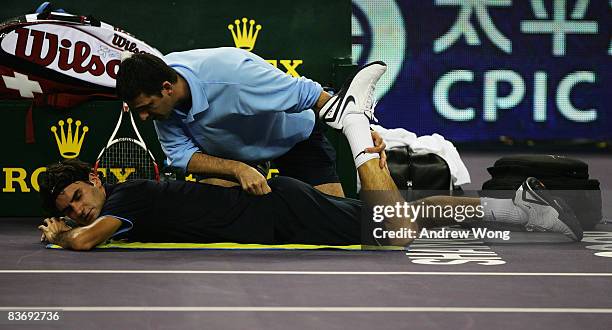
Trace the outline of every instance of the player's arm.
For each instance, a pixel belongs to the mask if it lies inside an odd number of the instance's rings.
[[[83,227],[71,228],[61,219],[57,218],[49,218],[44,220],[45,225],[38,226],[38,229],[42,231],[44,236],[48,242],[64,247],[62,248],[83,251],[89,250],[110,238],[121,226],[121,220],[110,216],[104,216],[97,219],[89,225]]]
[[[192,155],[187,167],[188,172],[193,173],[199,173],[214,174],[235,177],[240,184],[243,190],[255,195],[262,195],[271,192],[271,188],[268,186],[266,178],[262,174],[252,167],[242,162],[216,157],[199,152],[197,152]]]

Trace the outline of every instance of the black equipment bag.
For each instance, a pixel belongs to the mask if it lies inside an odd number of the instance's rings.
[[[444,194],[448,195],[448,193],[456,188],[452,185],[450,170],[446,161],[437,155],[433,154],[415,155],[409,147],[400,147],[386,150],[388,167],[391,175],[398,189],[410,192],[406,198],[413,200],[433,195]]]
[[[492,178],[483,184],[481,195],[496,198],[512,198],[516,189],[524,182],[527,177],[536,177],[551,191],[553,196],[562,198],[573,210],[585,230],[591,230],[602,218],[602,201],[599,180],[589,179],[588,165],[580,160],[554,155],[514,155],[504,157],[496,161],[493,167],[487,168]]]

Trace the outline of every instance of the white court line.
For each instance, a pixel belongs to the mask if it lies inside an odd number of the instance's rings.
[[[524,308],[502,307],[493,308],[489,307],[324,307],[294,307],[278,306],[262,307],[240,306],[230,307],[216,306],[196,307],[184,306],[186,307],[163,306],[106,306],[102,307],[94,306],[67,307],[49,306],[26,307],[19,306],[14,307],[0,307],[0,311],[42,311],[85,312],[416,312],[471,313],[549,313],[612,314],[612,308]]]
[[[612,273],[583,273],[572,272],[568,273],[548,272],[432,272],[434,271],[424,272],[390,271],[232,271],[210,270],[0,270],[0,274],[181,274],[190,275],[194,274],[213,275],[420,275],[443,276],[547,276],[570,277],[612,277]]]

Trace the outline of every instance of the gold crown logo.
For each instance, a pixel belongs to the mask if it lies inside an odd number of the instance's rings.
[[[87,126],[83,126],[82,133],[79,138],[79,129],[81,125],[81,121],[77,120],[76,123],[76,127],[73,134],[72,127],[73,119],[69,117],[66,121],[68,125],[67,129],[67,133],[65,133],[64,126],[64,121],[60,120],[58,123],[60,127],[60,136],[58,136],[57,131],[58,130],[56,126],[52,126],[51,130],[54,134],[58,148],[62,157],[70,159],[71,158],[75,158],[79,155],[82,144],[84,139],[85,133],[89,130]]]
[[[254,28],[255,20],[251,19],[250,21],[246,18],[242,18],[242,21],[237,19],[234,21],[235,27],[232,24],[228,25],[228,29],[231,31],[234,41],[236,47],[250,51],[254,48],[258,33],[262,26],[258,24]],[[247,20],[249,24],[247,28]],[[241,22],[242,24],[242,30],[241,27]]]

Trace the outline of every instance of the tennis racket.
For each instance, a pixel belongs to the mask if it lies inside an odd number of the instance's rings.
[[[112,184],[135,179],[147,179],[159,181],[159,168],[153,155],[147,147],[138,130],[131,112],[126,103],[123,103],[123,108],[120,112],[119,118],[114,130],[105,147],[101,150],[94,167],[95,173],[102,172],[101,179],[103,183]],[[131,138],[125,132],[129,126],[126,122],[128,117],[131,123],[132,131]],[[120,137],[116,136],[120,132]]]

